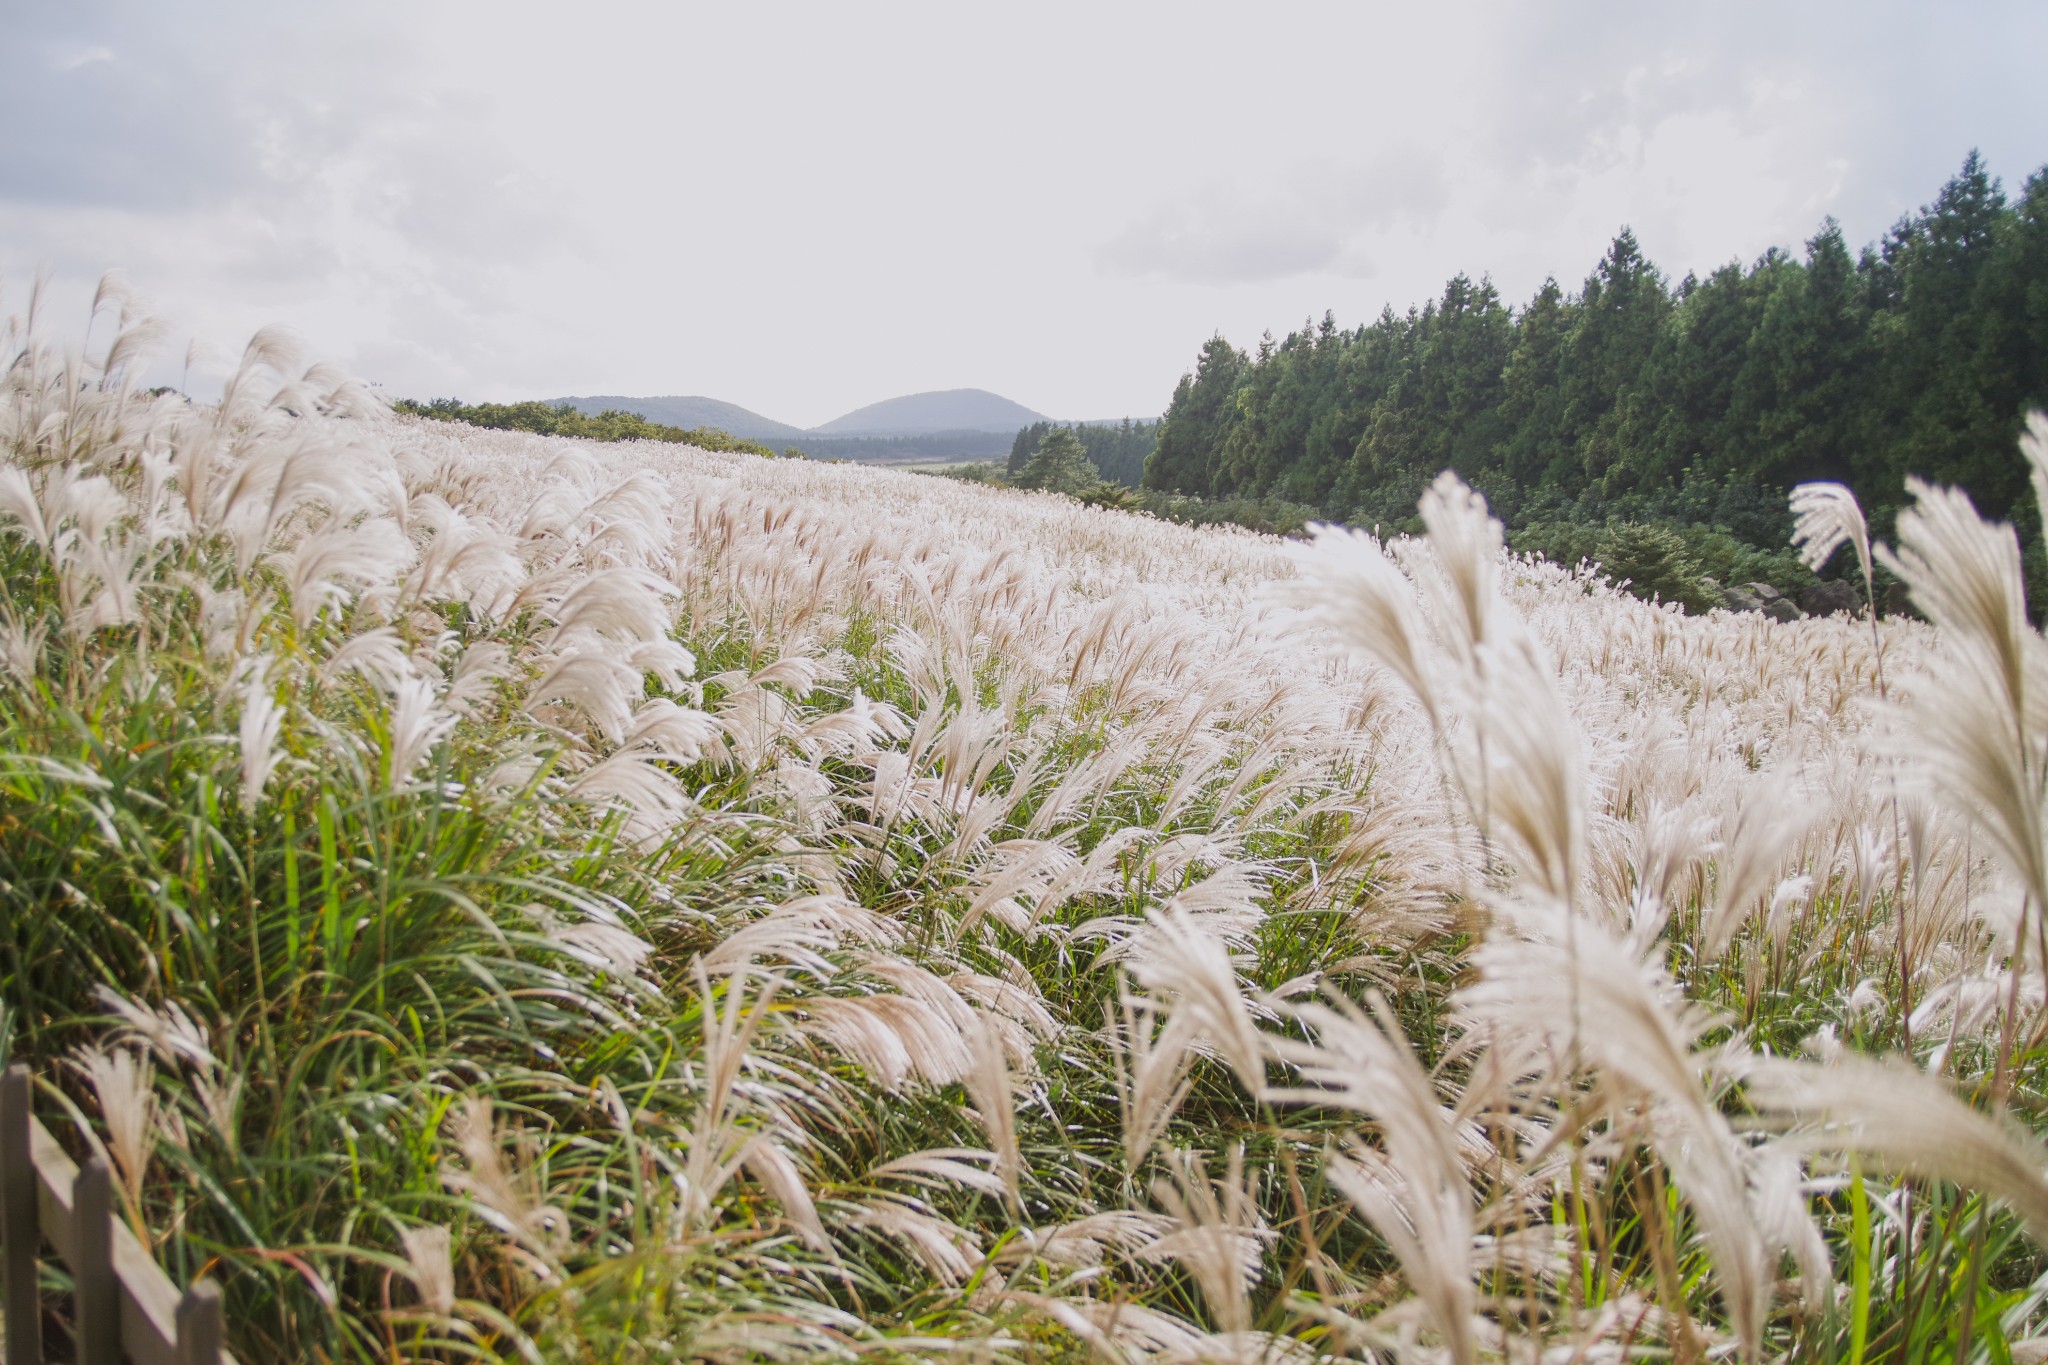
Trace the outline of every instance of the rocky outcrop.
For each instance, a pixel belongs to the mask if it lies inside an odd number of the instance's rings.
[[[1853,585],[1845,580],[1827,580],[1810,585],[1800,594],[1799,605],[1808,615],[1823,616],[1843,612],[1854,614],[1862,610],[1861,598]]]
[[[1762,603],[1758,598],[1740,587],[1729,586],[1721,589],[1721,603],[1724,608],[1733,612],[1761,611]]]
[[[1731,611],[1757,611],[1775,621],[1786,622],[1803,619],[1807,613],[1770,584],[1759,581],[1753,581],[1740,586],[1724,588],[1721,594],[1722,606]]]

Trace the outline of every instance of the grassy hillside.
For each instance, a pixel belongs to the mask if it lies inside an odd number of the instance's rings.
[[[722,429],[699,427],[686,429],[653,422],[636,413],[612,408],[589,414],[564,402],[552,405],[530,400],[512,404],[465,404],[458,399],[446,398],[423,403],[400,399],[394,406],[402,414],[495,429],[520,431],[608,442],[627,440],[691,445],[711,451],[735,451],[764,456],[776,455],[774,449],[754,441],[737,438]]]
[[[1548,564],[1505,555],[1483,505],[1452,479],[1428,490],[1417,541],[1330,535],[1310,546],[889,472],[635,443],[597,444],[389,416],[364,389],[259,337],[217,409],[129,390],[122,341],[103,364],[65,358],[13,332],[0,407],[0,724],[0,1047],[37,1068],[42,1118],[74,1149],[110,1152],[125,1216],[176,1278],[221,1280],[243,1360],[1138,1359],[2016,1359],[2042,1345],[2044,1024],[2042,763],[2048,647],[2022,623],[2014,542],[1946,493],[1919,493],[1891,562],[1935,624],[1678,615]],[[1825,542],[1855,519],[1823,497],[1806,529]]]
[[[619,411],[636,414],[651,422],[683,429],[707,428],[724,431],[738,438],[783,444],[787,439],[802,434],[800,428],[766,417],[732,403],[704,396],[651,396],[598,395],[544,400],[550,408],[566,405],[590,416]]]

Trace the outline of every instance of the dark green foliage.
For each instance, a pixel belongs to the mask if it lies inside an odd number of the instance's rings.
[[[1060,427],[1051,429],[1027,460],[1016,479],[1017,486],[1028,489],[1055,491],[1077,496],[1090,490],[1101,481],[1100,472],[1090,459],[1080,439],[1071,428]]]
[[[1145,487],[1206,496],[1215,490],[1214,466],[1224,442],[1239,419],[1236,398],[1239,381],[1248,368],[1248,358],[1218,335],[1205,344],[1193,375],[1183,377],[1159,426],[1157,444],[1145,467]]]
[[[615,409],[588,415],[565,403],[552,407],[535,399],[512,404],[463,404],[459,399],[443,398],[424,403],[402,399],[393,404],[395,410],[413,415],[495,429],[506,429],[600,441],[648,440],[689,445],[712,451],[746,453],[774,458],[777,452],[762,443],[742,440],[714,428],[684,429],[650,422],[636,414]]]
[[[1328,317],[1248,354],[1212,337],[1172,397],[1144,476],[1146,489],[1208,500],[1303,503],[1325,519],[1411,531],[1416,497],[1446,467],[1482,491],[1524,548],[1593,553],[1612,523],[1677,538],[1702,573],[1728,583],[1762,579],[1791,592],[1805,573],[1782,549],[1791,530],[1783,495],[1799,481],[1845,481],[1865,503],[1877,534],[1888,534],[1908,472],[1967,488],[1985,511],[2012,519],[2026,540],[2030,565],[2042,562],[2024,469],[2009,454],[2026,408],[2048,403],[2048,170],[2035,174],[2011,203],[1974,152],[1937,198],[1855,259],[1831,219],[1805,245],[1804,259],[1779,250],[1668,286],[1626,228],[1575,293],[1549,280],[1524,307],[1508,310],[1488,281],[1456,276],[1437,301],[1345,331]]]
[[[1207,498],[1147,489],[1139,491],[1136,506],[1162,519],[1189,525],[1234,525],[1269,534],[1288,536],[1300,535],[1317,516],[1316,508],[1276,498]]]
[[[1138,422],[1126,417],[1120,424],[1078,423],[1066,427],[1075,434],[1103,480],[1127,488],[1137,488],[1143,480],[1146,463],[1156,444],[1159,430],[1157,422]],[[1019,431],[1010,449],[1005,473],[1013,479],[1021,475],[1028,460],[1058,424],[1041,421]]]
[[[1667,527],[1619,521],[1609,526],[1592,548],[1591,557],[1618,583],[1625,583],[1635,595],[1652,600],[1676,602],[1693,611],[1704,611],[1715,605],[1718,596],[1706,579],[1700,563],[1689,552],[1684,538]]]

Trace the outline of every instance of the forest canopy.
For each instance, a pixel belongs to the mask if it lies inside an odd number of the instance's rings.
[[[1714,537],[1729,554],[1776,551],[1790,532],[1784,492],[1803,480],[1836,480],[1850,485],[1872,513],[1873,530],[1888,534],[1909,473],[1965,487],[1984,510],[2031,527],[2031,490],[2010,452],[2028,406],[2048,404],[2048,167],[2009,199],[1975,151],[1933,200],[1857,253],[1829,218],[1795,255],[1779,249],[1670,284],[1626,227],[1576,291],[1549,280],[1521,307],[1509,306],[1487,278],[1453,277],[1439,298],[1347,331],[1329,315],[1276,342],[1269,333],[1250,356],[1215,336],[1175,391],[1144,474],[1146,488],[1207,499],[1270,499],[1309,505],[1331,520],[1412,531],[1415,499],[1440,470],[1454,469],[1485,494],[1523,547],[1554,551],[1589,528],[1620,523],[1677,527],[1701,549]],[[2029,577],[2043,578],[2040,542],[2026,530]]]
[[[1006,468],[1007,475],[1014,478],[1022,474],[1027,462],[1053,431],[1071,430],[1104,481],[1130,488],[1139,487],[1158,436],[1158,423],[1125,419],[1119,424],[1082,422],[1069,424],[1042,421],[1020,429],[1012,445]]]

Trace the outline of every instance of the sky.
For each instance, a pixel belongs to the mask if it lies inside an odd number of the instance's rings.
[[[1546,3],[809,4],[119,3],[0,3],[0,313],[18,312],[41,271],[49,325],[81,332],[95,281],[117,268],[179,338],[201,341],[195,392],[272,322],[396,396],[497,400],[592,393],[710,395],[804,427],[898,393],[980,386],[1062,419],[1157,415],[1205,339],[1219,332],[1245,348],[1332,311],[1345,327],[1436,297],[1451,274],[1489,275],[1510,301],[1526,300],[1549,274],[1575,288],[1624,223],[1670,278],[1804,242],[1830,214],[1858,246],[1934,195],[1974,146],[2012,190],[2048,161],[2040,93],[2048,7],[2037,3]]]

